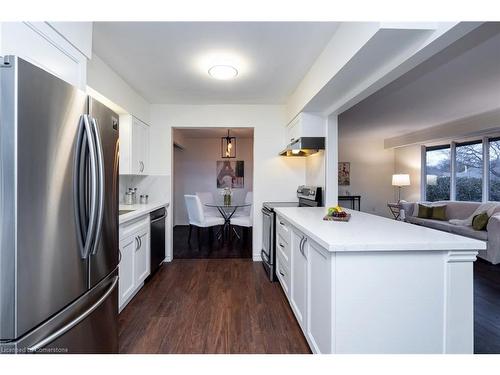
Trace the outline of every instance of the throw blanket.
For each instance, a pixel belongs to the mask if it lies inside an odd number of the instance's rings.
[[[456,225],[468,226],[472,226],[473,217],[484,212],[486,212],[489,217],[493,214],[494,210],[498,207],[498,203],[484,203],[477,207],[477,208],[468,218],[461,220],[463,219],[453,219],[449,220],[449,223]]]

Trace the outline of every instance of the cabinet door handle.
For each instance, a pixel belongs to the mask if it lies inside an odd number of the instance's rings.
[[[281,269],[279,271],[280,275],[284,277],[285,275]]]
[[[284,245],[281,243],[279,243],[279,246],[282,248],[284,248]]]
[[[308,239],[304,236],[302,236],[299,247],[299,249],[301,253],[304,257],[304,258],[308,259],[307,258],[305,254],[304,246],[307,240]]]
[[[135,251],[138,251],[140,247],[139,242],[139,237],[136,236],[135,239],[136,245],[136,247]]]
[[[280,225],[285,226],[284,222],[280,221],[279,222]]]
[[[144,170],[144,164],[141,160],[139,163],[140,163],[140,172],[143,172]]]

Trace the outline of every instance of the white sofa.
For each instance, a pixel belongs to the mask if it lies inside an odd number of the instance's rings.
[[[500,264],[500,203],[489,220],[486,230],[482,231],[476,231],[470,226],[461,226],[452,224],[447,221],[451,219],[465,219],[472,215],[480,203],[475,202],[440,201],[438,202],[405,202],[401,203],[404,214],[405,221],[413,224],[420,225],[439,230],[477,239],[487,242],[487,250],[479,252],[478,256],[494,264]],[[429,205],[447,205],[446,211],[447,219],[448,220],[444,221],[427,219],[417,217],[418,213],[418,203]]]

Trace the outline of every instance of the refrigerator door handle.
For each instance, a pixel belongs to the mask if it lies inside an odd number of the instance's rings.
[[[98,124],[96,118],[91,119],[93,133],[94,135],[96,149],[97,163],[97,194],[97,211],[96,220],[95,239],[91,242],[93,242],[93,246],[92,255],[95,255],[97,252],[101,233],[104,214],[105,179],[104,170],[104,159],[103,154],[102,143],[100,137]]]
[[[115,276],[110,287],[108,289],[94,304],[79,316],[52,334],[48,336],[42,340],[31,346],[27,348],[27,352],[33,353],[38,351],[58,338],[67,332],[78,324],[86,318],[96,310],[107,298],[111,294],[115,288],[118,282],[118,276]]]
[[[87,259],[95,229],[96,210],[95,205],[97,191],[96,170],[96,153],[91,131],[89,120],[87,114],[80,117],[76,146],[74,172],[73,177],[74,189],[75,221],[79,246],[82,259]],[[88,224],[86,222],[86,214],[84,208],[86,204],[85,193],[85,181],[84,183],[86,150],[88,149],[90,160],[89,166],[90,172],[90,196],[89,200],[90,210]]]
[[[87,235],[85,239],[84,254],[84,258],[88,258],[93,244],[96,230],[97,212],[98,180],[97,161],[95,140],[92,134],[93,133],[88,115],[83,115],[83,117],[89,150],[91,182],[90,187],[90,211]]]
[[[84,138],[85,132],[83,114],[79,121],[76,145],[73,179],[74,196],[75,216],[75,220],[78,244],[82,258],[85,258],[84,243],[84,237],[82,220],[83,216],[81,210],[81,197],[83,185],[82,180],[82,172],[83,168],[81,167],[82,163],[83,149],[86,145]]]

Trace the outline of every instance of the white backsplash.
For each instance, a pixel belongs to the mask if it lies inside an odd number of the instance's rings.
[[[140,195],[145,194],[149,195],[149,203],[164,202],[168,202],[170,198],[170,176],[162,175],[150,175],[146,176],[140,175],[119,175],[119,199],[120,203],[124,203],[124,195],[128,188],[137,188],[138,200]]]

